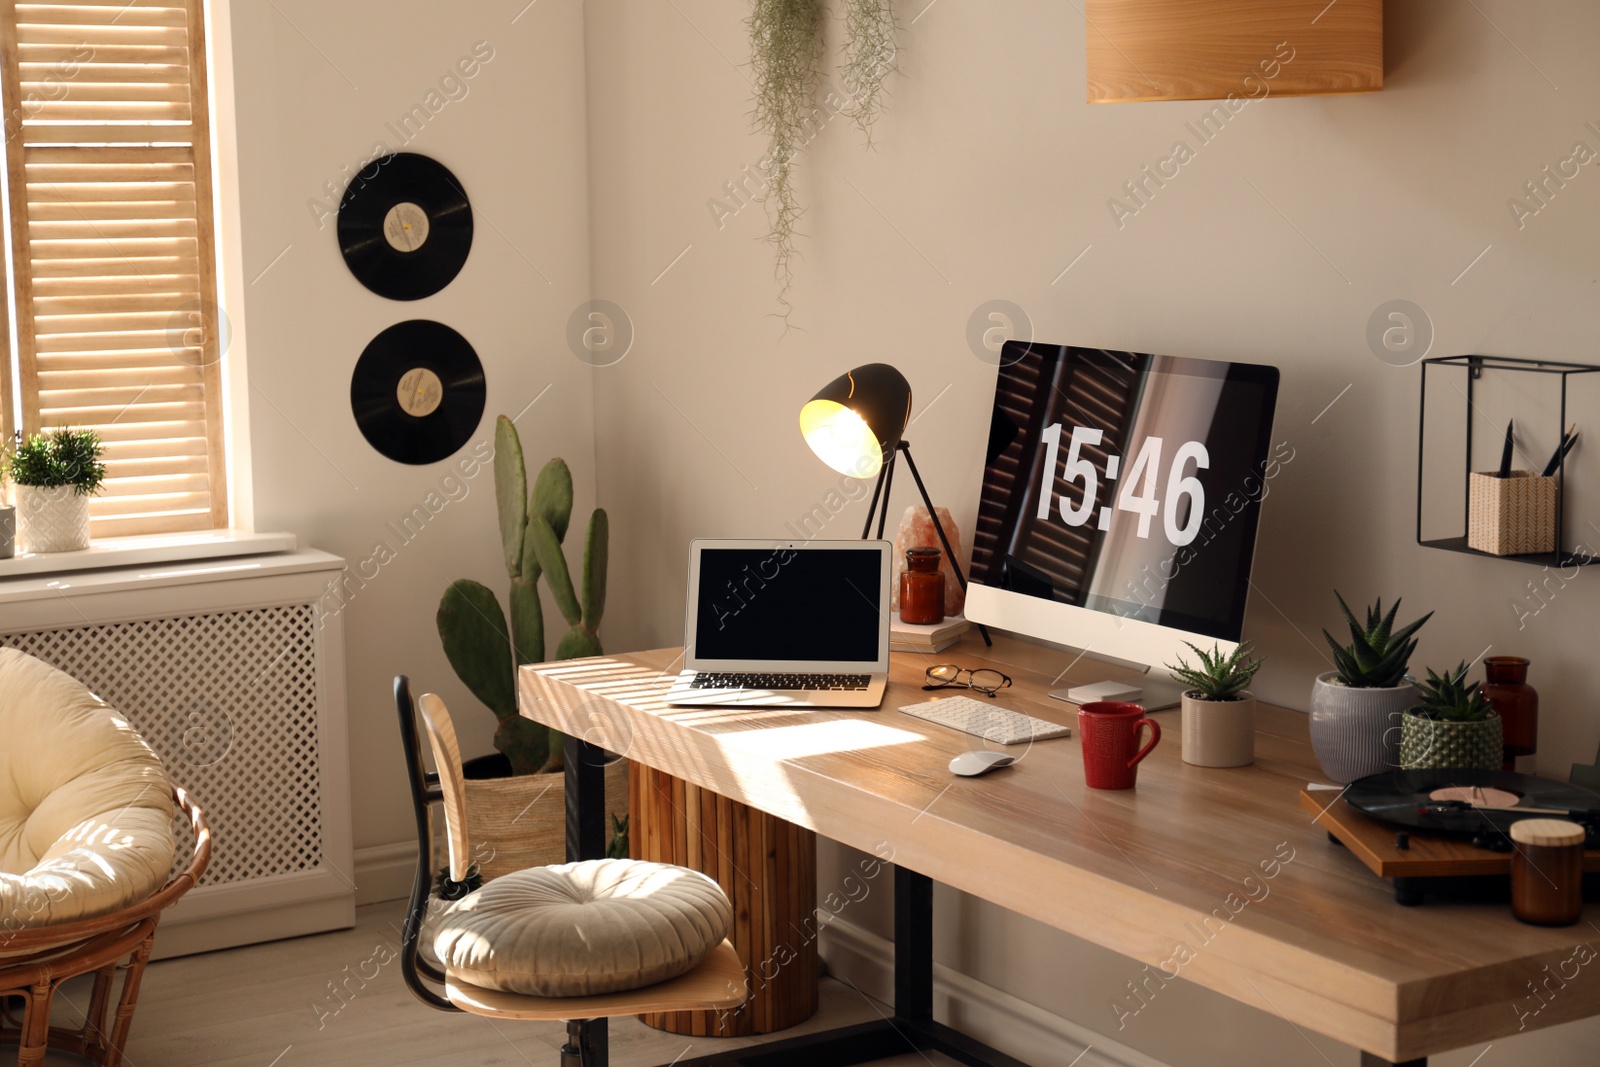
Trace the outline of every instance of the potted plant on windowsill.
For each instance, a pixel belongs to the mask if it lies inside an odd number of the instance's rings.
[[[1464,662],[1443,676],[1427,669],[1427,681],[1417,683],[1421,700],[1403,716],[1399,765],[1406,770],[1445,768],[1497,770],[1503,761],[1503,734],[1501,718],[1475,682],[1464,684],[1468,664]]]
[[[1397,630],[1394,625],[1400,599],[1384,614],[1380,598],[1368,611],[1365,626],[1359,623],[1340,595],[1334,591],[1351,633],[1351,644],[1342,647],[1325,629],[1324,635],[1332,650],[1336,670],[1320,675],[1314,683],[1310,717],[1310,734],[1314,752],[1324,772],[1338,784],[1396,768],[1399,761],[1399,717],[1417,703],[1418,693],[1406,671],[1416,646],[1415,632],[1431,617],[1432,612]]]
[[[16,519],[16,508],[7,498],[5,492],[8,481],[9,463],[12,452],[9,442],[0,439],[0,559],[13,558],[15,551]]]
[[[40,553],[82,550],[89,546],[88,497],[101,490],[106,474],[106,465],[98,460],[105,450],[93,429],[60,428],[45,434],[33,434],[16,446],[5,466],[17,489],[18,515],[28,550]]]
[[[1180,656],[1176,665],[1166,665],[1172,676],[1189,687],[1181,696],[1182,756],[1184,762],[1203,767],[1238,767],[1253,763],[1256,699],[1246,688],[1262,665],[1262,659],[1251,659],[1252,647],[1248,640],[1226,654],[1215,643],[1210,654],[1185,641],[1198,658],[1199,667],[1191,667]]]
[[[501,540],[510,581],[509,618],[492,590],[471,579],[456,580],[447,588],[437,609],[436,625],[445,653],[458,677],[499,720],[494,737],[497,754],[467,760],[469,837],[484,877],[563,860],[565,811],[559,774],[563,769],[563,735],[518,713],[516,668],[545,660],[544,618],[537,583],[542,574],[570,628],[555,651],[558,660],[601,654],[597,631],[605,607],[609,520],[601,508],[591,515],[585,546],[581,596],[574,588],[562,549],[573,506],[573,481],[564,460],[554,458],[539,472],[530,496],[521,442],[512,421],[501,415],[496,424],[494,479]],[[625,763],[619,758],[606,771],[607,811],[627,813]]]

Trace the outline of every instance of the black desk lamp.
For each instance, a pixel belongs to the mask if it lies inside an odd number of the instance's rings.
[[[908,380],[896,369],[888,364],[871,363],[846,372],[819,391],[800,411],[800,429],[808,445],[833,470],[860,479],[878,476],[861,537],[869,538],[875,513],[878,518],[876,537],[882,538],[889,510],[889,500],[894,467],[899,454],[903,453],[943,549],[963,592],[968,584],[937,515],[903,434],[910,418],[912,393]],[[986,645],[992,644],[987,629],[978,624]]]

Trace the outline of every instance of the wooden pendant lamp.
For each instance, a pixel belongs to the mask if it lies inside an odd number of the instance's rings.
[[[1382,0],[1170,0],[1085,0],[1088,103],[1093,103],[1341,94],[1382,90]]]

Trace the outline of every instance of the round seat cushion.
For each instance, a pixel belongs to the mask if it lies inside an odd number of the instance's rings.
[[[175,849],[170,786],[159,758],[126,721],[82,684],[38,659],[11,648],[0,648],[0,955],[6,930],[38,927],[107,915],[142,900],[163,887],[171,867]]]
[[[715,880],[687,868],[634,860],[595,860],[523,870],[497,878],[445,909],[433,944],[449,975],[489,989],[551,997],[583,996],[638,988],[676,977],[694,968],[725,939],[733,923],[733,908]]]

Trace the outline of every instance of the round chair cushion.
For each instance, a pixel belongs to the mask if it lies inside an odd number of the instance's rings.
[[[494,880],[445,909],[433,945],[450,976],[485,988],[549,997],[584,996],[633,989],[663,981],[690,971],[724,940],[733,925],[733,910],[725,894],[712,878],[687,868],[634,860],[598,860],[522,870]]]
[[[159,759],[127,722],[79,682],[39,660],[14,649],[0,647],[0,930],[29,928],[107,915],[144,899],[164,886],[172,864],[175,846],[170,785]]]

